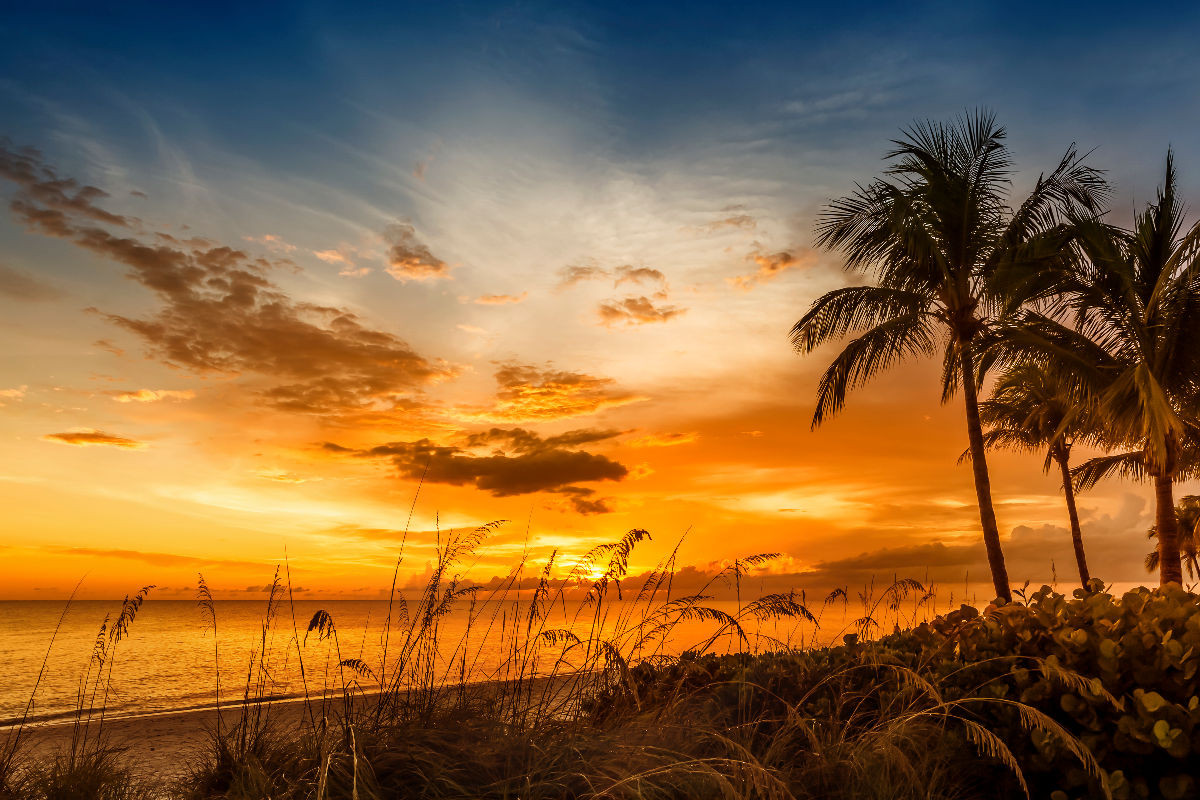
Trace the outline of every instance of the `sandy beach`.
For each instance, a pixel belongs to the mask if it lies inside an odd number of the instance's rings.
[[[186,776],[190,767],[202,754],[216,725],[218,714],[214,708],[203,708],[105,719],[103,729],[105,738],[112,746],[124,749],[131,762],[148,778],[168,781]],[[71,721],[28,725],[22,736],[30,753],[39,757],[50,756],[70,747],[73,728]],[[290,725],[304,715],[304,699],[288,699],[273,702],[270,707],[271,718],[282,725]],[[227,725],[238,718],[238,707],[222,708],[221,714]]]

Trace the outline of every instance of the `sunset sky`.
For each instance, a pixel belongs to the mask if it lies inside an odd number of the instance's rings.
[[[348,4],[125,4],[119,12],[52,2],[7,9],[0,31],[0,338],[0,599],[65,597],[82,577],[84,596],[111,597],[150,583],[189,597],[198,571],[228,594],[263,585],[287,552],[295,584],[315,594],[375,597],[385,588],[415,498],[403,579],[423,574],[442,530],[506,519],[471,573],[482,580],[559,547],[569,557],[639,526],[655,536],[634,563],[646,570],[687,532],[679,562],[704,570],[741,555],[778,550],[779,583],[813,588],[906,574],[957,583],[986,577],[970,470],[955,463],[966,444],[960,405],[939,406],[938,365],[912,362],[852,396],[844,415],[810,432],[816,382],[834,350],[799,358],[786,333],[818,293],[846,284],[836,256],[811,249],[813,223],[823,203],[879,173],[889,140],[914,119],[945,119],[982,105],[1008,126],[1019,192],[1075,141],[1114,182],[1113,219],[1123,221],[1154,193],[1168,145],[1175,147],[1185,197],[1200,208],[1200,59],[1194,44],[1197,7],[1001,5],[989,12],[957,4],[782,4],[435,3],[349,10]],[[997,454],[992,462],[995,499],[1013,580],[1042,582],[1073,569],[1060,490],[1036,456]],[[1142,581],[1152,505],[1149,486],[1109,481],[1079,499],[1092,573],[1111,581]]]

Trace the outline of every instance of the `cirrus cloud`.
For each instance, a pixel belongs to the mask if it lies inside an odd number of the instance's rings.
[[[150,403],[169,399],[178,400],[187,400],[194,399],[196,395],[193,390],[140,389],[131,391],[118,391],[106,392],[118,403]]]

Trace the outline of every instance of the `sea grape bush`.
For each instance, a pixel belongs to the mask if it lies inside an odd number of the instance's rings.
[[[634,700],[642,709],[690,704],[707,718],[757,719],[761,736],[773,734],[767,721],[804,716],[810,729],[833,725],[863,729],[883,727],[889,718],[922,711],[913,698],[936,693],[927,710],[960,703],[959,712],[979,721],[1003,740],[1022,770],[1032,796],[1064,800],[1111,796],[1116,800],[1200,798],[1196,764],[1200,761],[1200,598],[1176,585],[1110,595],[1094,582],[1091,592],[1078,589],[1069,597],[1044,587],[1016,602],[979,610],[968,605],[910,629],[866,642],[813,650],[759,655],[686,656],[665,667],[642,666],[633,670],[632,681],[598,700],[596,714],[613,714]],[[1089,749],[1103,771],[1099,779],[1091,775],[1063,739],[1024,720],[1018,704],[1042,711]],[[983,796],[1020,796],[1011,770],[978,768]],[[962,761],[978,756],[966,730],[947,723],[937,746],[959,749]]]
[[[1115,799],[1197,797],[1196,764],[1200,757],[1200,692],[1196,678],[1200,663],[1200,597],[1173,583],[1154,590],[1139,588],[1117,597],[1101,591],[1077,590],[1068,598],[1044,586],[1025,601],[979,612],[967,607],[905,633],[923,658],[933,660],[948,677],[958,664],[982,664],[995,676],[996,691],[1013,693],[1015,698],[1053,715],[1089,748],[1108,774],[1108,785]],[[1091,790],[1075,771],[1066,767],[1054,747],[1032,736],[1037,752],[1032,755],[1033,772],[1045,774],[1044,786],[1060,793],[1058,798],[1089,797]],[[1086,679],[1073,686],[1053,676],[1060,669]]]

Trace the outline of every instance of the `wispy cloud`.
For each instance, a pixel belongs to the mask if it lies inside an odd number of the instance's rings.
[[[700,438],[700,434],[696,432],[673,432],[669,433],[654,433],[632,439],[627,443],[634,447],[668,447],[694,443]]]
[[[167,400],[187,400],[194,399],[196,395],[194,390],[140,389],[129,391],[116,391],[106,392],[118,403],[149,403]]]
[[[0,263],[0,295],[21,301],[40,302],[54,300],[65,295],[61,290],[47,283],[24,271],[15,269]]]
[[[495,305],[518,304],[524,302],[528,297],[528,292],[523,292],[519,295],[501,294],[494,294],[484,295],[474,298],[473,303],[480,305]]]
[[[42,438],[47,441],[76,446],[103,446],[127,449],[140,449],[146,446],[144,442],[94,429],[82,429],[58,433],[46,434]]]
[[[291,253],[297,250],[296,246],[286,241],[280,236],[272,234],[265,234],[257,237],[251,236],[244,236],[243,240],[261,245],[273,252],[286,254]]]

